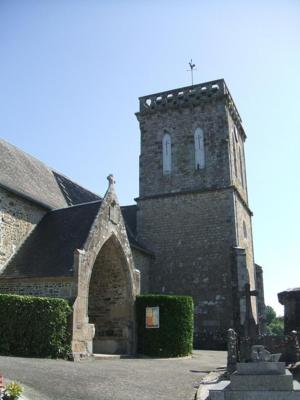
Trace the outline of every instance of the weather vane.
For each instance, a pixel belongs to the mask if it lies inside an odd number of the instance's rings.
[[[191,69],[186,71],[190,72],[189,71],[191,72],[191,77],[192,87],[193,85],[193,73],[196,66],[193,62],[192,59],[191,59],[189,63],[190,68]]]

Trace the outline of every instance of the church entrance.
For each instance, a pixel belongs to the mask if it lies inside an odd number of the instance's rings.
[[[88,305],[88,309],[89,323],[95,325],[95,335],[93,341],[93,353],[112,354],[127,354],[132,351],[133,337],[134,332],[133,325],[134,315],[129,267],[118,239],[113,234],[105,243],[102,247],[95,261],[93,268],[89,286]]]

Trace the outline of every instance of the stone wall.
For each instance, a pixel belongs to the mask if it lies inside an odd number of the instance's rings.
[[[135,248],[132,248],[132,252],[135,268],[140,271],[141,275],[140,274],[141,280],[140,282],[141,286],[141,294],[144,294],[149,293],[149,276],[152,258],[152,257],[139,250]]]
[[[237,247],[245,249],[246,257],[246,262],[248,274],[247,280],[239,282],[239,289],[243,291],[245,283],[250,283],[251,290],[256,289],[256,272],[254,262],[253,242],[252,231],[252,223],[251,219],[252,213],[248,206],[247,180],[244,144],[246,138],[245,134],[233,119],[229,110],[227,114],[228,120],[229,150],[231,171],[231,183],[236,189],[234,196],[234,200],[236,216],[236,223]],[[259,322],[257,314],[257,297],[251,297],[252,311],[255,322]],[[263,297],[259,299],[261,308],[264,301]],[[261,288],[260,294],[264,295],[262,292],[263,288]]]
[[[285,332],[288,333],[292,330],[296,330],[300,333],[300,295],[299,298],[290,299],[285,303],[284,310],[284,322]]]
[[[279,301],[284,307],[284,330],[286,334],[289,334],[292,330],[296,330],[300,334],[300,288],[288,289],[285,291],[279,293],[278,296]]]
[[[256,289],[256,284],[255,271],[253,249],[252,229],[251,216],[249,210],[241,200],[239,196],[235,192],[234,196],[234,200],[236,216],[237,246],[241,248],[245,249],[246,255],[246,261],[248,273],[248,277],[251,289],[252,290]],[[257,309],[256,298],[252,296],[251,301],[252,305],[253,317],[257,323]],[[240,282],[240,289],[243,290],[245,283],[249,282]]]
[[[11,278],[9,279],[0,279],[0,294],[10,294],[27,295],[47,297],[53,297],[64,298],[68,300],[72,299],[74,296],[74,284],[71,278],[46,278],[40,279],[36,278],[18,279]]]
[[[127,235],[125,226],[114,188],[113,177],[109,176],[110,185],[101,204],[99,211],[91,227],[87,238],[82,248],[75,251],[74,261],[75,277],[77,284],[77,295],[73,308],[73,331],[72,350],[75,358],[88,356],[94,351],[98,351],[110,353],[125,353],[130,354],[135,351],[136,341],[135,335],[134,306],[135,298],[140,292],[140,273],[135,269],[131,250]],[[99,308],[94,314],[93,303],[100,288],[104,289],[105,299],[99,292],[100,300]],[[103,332],[101,326],[106,325],[105,320],[110,328]],[[101,283],[102,278],[106,283],[107,290]],[[93,343],[95,330],[97,334]],[[90,296],[94,292],[94,300]],[[100,262],[103,268],[98,267]],[[89,318],[94,322],[89,323]]]
[[[240,355],[240,361],[244,362],[249,360],[251,352],[251,345],[263,345],[267,350],[273,354],[281,353],[280,361],[288,364],[293,363],[300,361],[299,345],[300,339],[300,333],[294,335],[290,333],[283,336],[276,336],[264,335],[258,336],[251,340],[248,338],[239,337]]]
[[[256,264],[255,263],[256,275],[256,288],[258,292],[257,303],[258,318],[260,330],[260,334],[264,334],[266,330],[266,314],[264,296],[264,288],[263,271],[262,267]]]
[[[226,126],[227,116],[224,101],[217,98],[208,103],[191,108],[185,108],[181,110],[174,109],[145,115],[138,115],[141,132],[140,177],[140,197],[151,196],[163,193],[188,190],[200,190],[218,187],[223,187],[230,184],[230,180],[227,131]],[[205,167],[201,169],[195,169],[195,150],[194,133],[197,127],[203,129],[205,154]],[[172,170],[170,175],[163,175],[162,139],[166,131],[170,135],[172,143]]]
[[[244,144],[246,138],[240,118],[224,82],[220,80],[181,89],[161,93],[140,98],[140,111],[137,115],[141,133],[140,176],[140,191],[138,200],[138,240],[156,255],[150,269],[150,291],[158,293],[175,293],[192,295],[195,302],[195,332],[208,340],[209,335],[222,342],[224,331],[241,321],[241,303],[245,284],[250,281],[251,289],[255,289],[256,282],[253,255],[251,212],[248,207]],[[194,136],[197,128],[203,130],[204,146],[200,143],[197,149]],[[205,162],[196,166],[196,159],[200,153],[195,153],[196,149],[205,154]],[[254,317],[257,318],[256,299],[251,299]],[[238,266],[235,249],[241,250],[243,254]],[[168,167],[163,170],[163,159]]]
[[[235,186],[239,192],[244,201],[247,203],[247,185],[246,166],[244,144],[246,138],[244,132],[236,125],[231,116],[228,110],[227,115],[229,151],[230,162],[231,178],[231,184]]]
[[[0,272],[6,262],[14,253],[18,247],[44,215],[47,211],[40,207],[22,198],[15,195],[0,187]]]
[[[197,333],[207,334],[225,330],[233,326],[232,287],[232,248],[235,243],[235,236],[234,211],[232,199],[232,189],[227,190],[179,195],[139,201],[138,224],[139,240],[156,254],[151,267],[150,288],[150,293],[180,294],[193,296],[195,305],[195,329]]]
[[[126,353],[127,340],[128,336],[128,329],[131,311],[131,305],[129,299],[128,286],[126,270],[127,266],[124,260],[120,249],[115,245],[114,241],[110,239],[105,243],[98,256],[95,262],[90,282],[88,308],[89,318],[89,322],[95,325],[95,334],[93,348],[95,353],[111,352],[114,353]]]

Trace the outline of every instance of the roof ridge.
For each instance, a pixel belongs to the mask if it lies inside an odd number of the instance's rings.
[[[121,210],[123,208],[133,207],[137,207],[137,204],[134,204],[130,205],[126,205],[120,206]]]
[[[9,146],[11,146],[15,148],[17,150],[21,152],[27,156],[30,156],[28,157],[32,158],[41,163],[47,167],[52,170],[52,168],[46,164],[36,157],[32,155],[20,148],[4,139],[0,137],[0,143],[1,141],[3,142]]]
[[[89,205],[97,203],[102,203],[103,199],[104,198],[100,198],[97,200],[92,201],[88,202],[85,202],[64,207],[55,209],[53,209],[47,212],[47,214],[50,213],[57,212],[59,211],[72,209],[76,207],[87,205]]]
[[[60,175],[71,182],[78,186],[82,188],[86,191],[96,196],[97,196],[102,199],[102,196],[94,192],[89,189],[88,189],[81,184],[65,175],[64,173],[60,172],[55,169],[51,167],[47,167],[50,168],[53,173],[56,174]],[[47,166],[46,163],[45,165]]]

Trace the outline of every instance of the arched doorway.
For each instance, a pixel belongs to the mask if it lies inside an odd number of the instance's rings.
[[[95,261],[90,280],[88,302],[88,309],[89,323],[95,324],[95,335],[93,341],[93,353],[114,354],[127,354],[132,352],[133,338],[134,331],[133,327],[134,313],[134,306],[132,290],[132,285],[129,268],[121,246],[116,237],[113,234],[105,243],[102,247]]]

